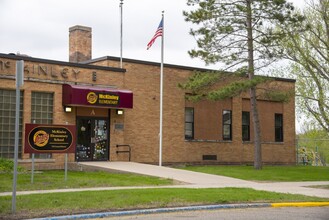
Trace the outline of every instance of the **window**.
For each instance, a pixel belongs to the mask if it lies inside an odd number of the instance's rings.
[[[185,139],[194,139],[194,108],[185,108]]]
[[[10,158],[10,159],[14,158],[15,137],[15,133],[16,99],[16,90],[4,90],[0,89],[0,158]],[[22,150],[22,126],[23,104],[23,93],[21,90],[20,95],[20,102],[19,125],[19,140],[18,157],[21,158]]]
[[[283,142],[283,115],[281,114],[275,114],[275,142]]]
[[[242,113],[242,140],[245,141],[250,141],[250,112],[246,112],[244,110]]]
[[[36,92],[32,92],[31,107],[31,121],[32,123],[41,124],[52,124],[53,122],[53,93]],[[35,158],[40,158],[45,159],[50,158],[53,156],[50,154],[35,154]]]
[[[32,106],[31,113],[32,113],[31,117],[32,123],[35,119],[35,123],[42,124],[52,124],[53,122],[53,93],[52,93],[32,92]]]
[[[232,112],[229,110],[224,110],[223,113],[223,140],[232,140]]]

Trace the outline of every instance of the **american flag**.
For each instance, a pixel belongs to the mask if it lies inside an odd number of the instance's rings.
[[[147,45],[147,50],[151,47],[157,38],[158,37],[163,35],[163,18],[162,18],[160,23],[154,35],[150,41]]]

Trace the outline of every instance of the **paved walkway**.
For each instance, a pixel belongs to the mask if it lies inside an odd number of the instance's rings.
[[[261,190],[284,193],[299,194],[324,198],[329,198],[329,190],[312,188],[306,186],[323,185],[329,185],[329,181],[313,182],[285,182],[263,183],[248,181],[227,177],[189,171],[160,166],[151,165],[131,162],[79,162],[83,166],[90,166],[104,169],[108,169],[140,174],[159,177],[173,179],[183,183],[182,184],[171,186],[161,186],[139,187],[101,187],[95,188],[73,189],[46,190],[40,191],[31,191],[17,192],[17,195],[62,192],[106,190],[131,189],[142,188],[212,188],[235,187],[241,187],[252,188],[256,190]],[[4,193],[0,193],[0,196],[4,196],[11,195],[11,192],[6,192]]]
[[[284,193],[299,194],[310,196],[313,196],[325,198],[329,198],[329,190],[324,189],[310,188],[306,186],[323,185],[329,185],[329,181],[311,182],[287,182],[261,183],[248,181],[227,177],[202,173],[183,170],[160,166],[130,162],[88,162],[80,164],[91,166],[134,173],[173,179],[187,184],[175,186],[173,187],[204,188],[236,187],[241,187],[252,188],[256,190],[261,190]]]

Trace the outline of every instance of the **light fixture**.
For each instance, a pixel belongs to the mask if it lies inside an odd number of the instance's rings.
[[[64,106],[64,112],[68,112],[66,113],[71,112],[72,112],[72,107],[66,106]]]
[[[117,115],[123,115],[123,113],[124,113],[122,109],[117,109],[116,112]]]
[[[92,81],[96,81],[97,79],[97,73],[96,72],[92,72]]]

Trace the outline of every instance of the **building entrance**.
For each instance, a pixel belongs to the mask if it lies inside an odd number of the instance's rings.
[[[109,155],[108,132],[108,122],[107,118],[83,117],[77,117],[77,137],[76,160],[79,161],[105,161],[109,159]]]

